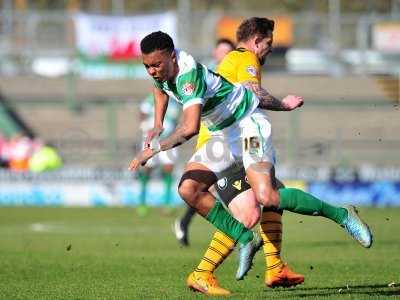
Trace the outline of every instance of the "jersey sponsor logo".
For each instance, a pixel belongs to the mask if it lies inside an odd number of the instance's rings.
[[[225,177],[220,179],[217,182],[218,187],[222,190],[226,189],[227,185],[228,181],[227,183],[227,178]]]
[[[193,83],[185,83],[182,88],[182,90],[183,94],[187,96],[191,96],[193,93],[195,89],[195,87]]]
[[[240,191],[242,188],[242,181],[240,180],[236,180],[232,185],[233,187]]]
[[[246,70],[249,74],[253,76],[257,76],[257,69],[253,66],[247,66]]]

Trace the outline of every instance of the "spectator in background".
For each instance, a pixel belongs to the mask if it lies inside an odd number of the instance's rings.
[[[50,145],[45,144],[41,141],[37,139],[32,139],[23,135],[16,135],[7,141],[4,137],[0,136],[0,165],[5,168],[7,168],[12,171],[21,172],[31,171],[36,173],[58,169],[58,168],[62,167],[62,160],[55,148]]]
[[[18,172],[24,171],[41,172],[56,169],[62,167],[62,160],[54,147],[45,144],[37,138],[35,133],[31,127],[26,123],[7,99],[0,94],[0,110],[1,130],[4,136],[0,134],[0,166]]]
[[[196,211],[193,207],[188,206],[184,214],[181,218],[176,219],[174,225],[174,232],[177,239],[180,244],[184,246],[189,246],[188,233],[188,228],[191,221]],[[221,38],[216,41],[215,47],[212,53],[213,57],[212,63],[208,64],[208,68],[215,71],[218,65],[222,60],[225,56],[227,54],[231,51],[235,49],[235,44],[230,40],[225,38]],[[204,130],[203,125],[200,130],[200,131]],[[199,145],[199,140],[197,141],[198,145]]]
[[[215,47],[212,52],[213,60],[209,63],[207,67],[211,70],[215,71],[218,65],[225,56],[226,54],[235,49],[235,44],[230,40],[225,38],[221,38],[216,41]]]
[[[36,145],[33,142],[29,137],[22,135],[16,135],[10,139],[10,140],[7,144],[7,148],[9,167],[10,170],[19,172],[24,171],[29,171],[29,160],[32,154],[35,150]]]

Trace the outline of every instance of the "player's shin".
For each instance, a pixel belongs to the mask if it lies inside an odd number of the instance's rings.
[[[234,248],[235,244],[235,241],[221,231],[216,231],[201,261],[197,267],[196,266],[195,272],[200,276],[207,276],[209,273],[213,273],[222,262],[227,258]]]
[[[330,219],[343,227],[351,237],[360,243],[363,247],[368,248],[372,246],[373,239],[371,231],[366,223],[360,218],[356,209],[352,206],[338,207],[333,206],[309,194],[297,189],[286,188],[282,189],[279,189],[280,199],[280,208],[294,212],[307,215],[322,216]]]
[[[263,247],[267,268],[266,273],[266,277],[270,277],[281,269],[284,263],[281,259],[280,255],[281,249],[282,227],[282,212],[275,209],[267,208],[264,207],[262,213],[260,224],[260,234],[262,238],[263,242]]]
[[[239,250],[239,261],[238,270],[236,276],[237,280],[243,279],[243,278],[251,268],[254,256],[258,250],[261,246],[261,240],[258,235],[253,233],[252,231],[248,229],[241,223],[235,219],[225,210],[220,202],[216,202],[212,210],[207,214],[206,219],[210,221],[213,225],[219,229],[227,235],[234,241],[238,241],[240,245]]]
[[[235,241],[237,241],[242,244],[246,244],[253,240],[253,232],[245,227],[245,226],[234,218],[225,210],[223,206],[220,202],[216,201],[214,206],[212,208],[208,213],[205,218],[218,229],[225,234]]]
[[[310,194],[294,188],[283,188],[279,189],[280,201],[279,209],[286,210],[293,212],[305,215],[316,216],[322,216],[330,219],[338,224],[343,225],[343,223],[347,217],[348,214],[346,209],[341,207],[336,207],[325,202],[317,198]]]

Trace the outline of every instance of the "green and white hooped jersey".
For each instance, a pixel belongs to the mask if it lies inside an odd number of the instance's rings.
[[[240,84],[234,85],[221,76],[209,70],[203,65],[195,61],[193,57],[183,51],[175,49],[179,68],[179,72],[174,82],[165,81],[161,82],[154,81],[156,87],[163,90],[171,97],[183,105],[183,110],[192,105],[201,103],[202,107],[201,119],[204,125],[212,132],[224,129],[228,127],[252,112],[257,108],[259,102],[255,95]]]

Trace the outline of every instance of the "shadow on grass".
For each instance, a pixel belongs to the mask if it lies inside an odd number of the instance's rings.
[[[327,296],[338,295],[356,295],[379,296],[377,295],[386,296],[391,296],[400,295],[400,288],[397,286],[393,287],[389,287],[388,284],[378,284],[372,285],[360,285],[348,286],[348,289],[346,286],[334,287],[300,287],[289,289],[275,289],[274,291],[282,292],[283,293],[287,292],[291,292],[290,295],[282,296],[286,298],[309,297]]]

